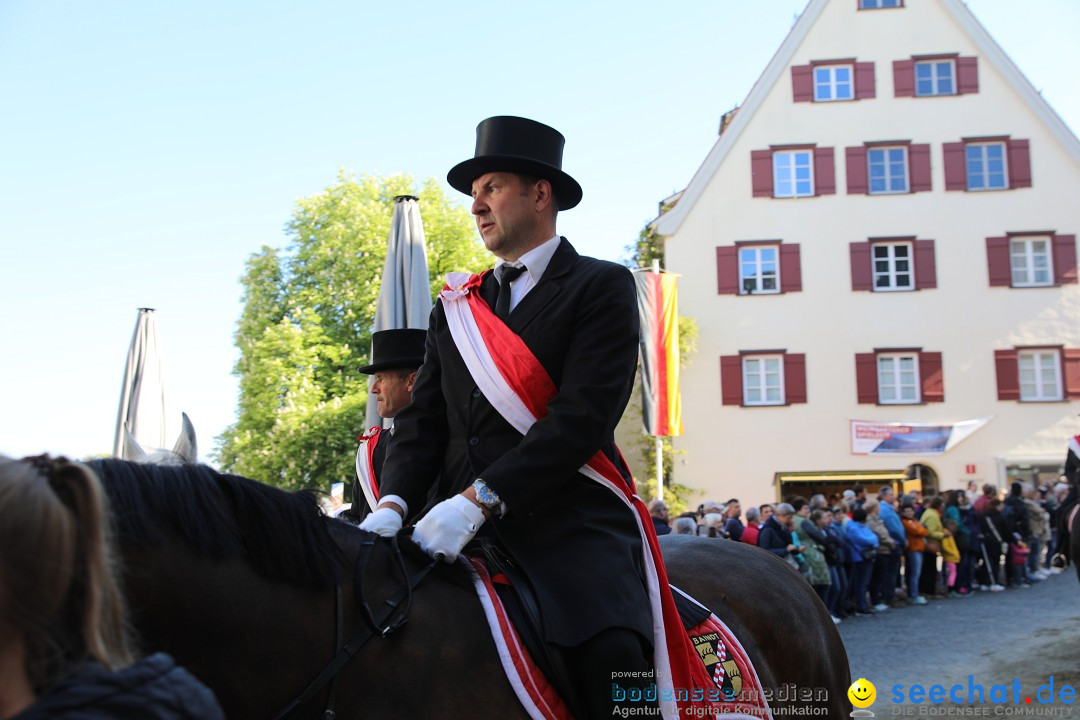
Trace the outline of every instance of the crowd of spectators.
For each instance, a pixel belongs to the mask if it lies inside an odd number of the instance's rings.
[[[861,485],[828,498],[819,494],[810,498],[791,496],[783,502],[749,507],[744,514],[738,498],[723,503],[708,501],[670,521],[666,504],[656,501],[649,507],[659,534],[671,532],[744,542],[772,553],[795,568],[815,590],[837,624],[849,616],[869,616],[907,605],[922,606],[933,600],[970,597],[975,592],[1001,592],[1009,588],[1028,588],[1062,569],[1054,566],[1057,511],[1069,488],[1063,481],[1052,488],[1013,481],[1004,496],[992,483],[938,493],[934,488],[897,495],[892,485],[885,485],[870,497]]]

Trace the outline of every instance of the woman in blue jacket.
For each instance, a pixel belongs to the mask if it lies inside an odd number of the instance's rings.
[[[847,546],[852,564],[851,597],[856,607],[855,614],[862,615],[873,615],[870,610],[867,591],[871,577],[876,551],[879,541],[876,533],[866,525],[866,511],[862,508],[855,508],[852,512],[851,520],[845,526]]]

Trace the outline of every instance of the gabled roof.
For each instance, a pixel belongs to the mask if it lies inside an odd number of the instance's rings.
[[[675,234],[737,141],[777,82],[782,80],[797,51],[829,2],[834,0],[811,0],[749,93],[746,99],[724,130],[672,209],[660,215],[652,224],[660,235]],[[957,22],[980,52],[980,56],[997,69],[1017,94],[1026,101],[1033,113],[1040,119],[1072,157],[1080,165],[1080,141],[971,12],[963,0],[936,0]]]

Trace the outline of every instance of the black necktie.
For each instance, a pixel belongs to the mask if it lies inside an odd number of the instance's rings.
[[[508,320],[510,312],[511,290],[510,284],[524,272],[526,268],[522,266],[514,266],[505,264],[500,267],[498,275],[499,285],[495,308],[496,315],[505,322]]]

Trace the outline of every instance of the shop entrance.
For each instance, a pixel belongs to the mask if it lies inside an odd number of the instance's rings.
[[[938,474],[932,467],[921,464],[914,464],[905,469],[905,476],[903,482],[903,492],[907,493],[913,490],[917,490],[924,495],[927,489],[932,488],[940,491]]]
[[[801,496],[808,499],[817,494],[824,494],[832,507],[838,501],[844,490],[848,490],[860,485],[865,488],[868,496],[876,496],[881,486],[890,485],[898,490],[907,479],[907,471],[903,469],[889,470],[784,472],[775,474],[774,481],[777,502],[789,501],[790,497]]]

